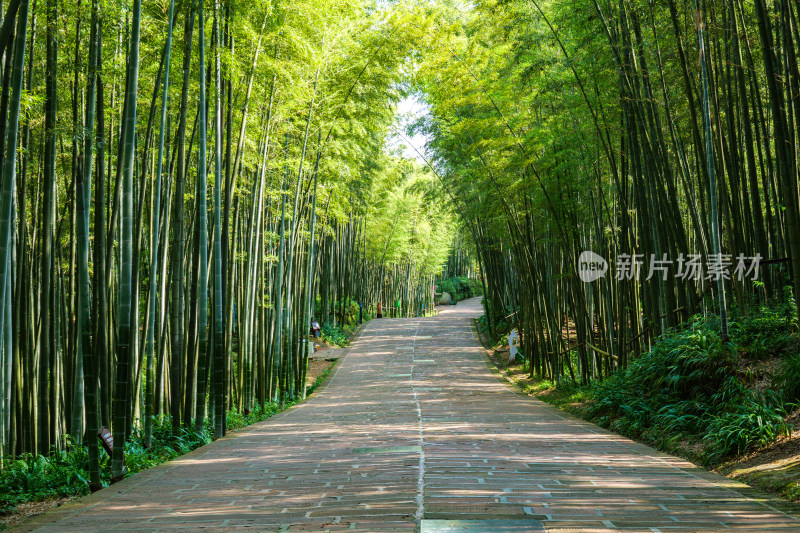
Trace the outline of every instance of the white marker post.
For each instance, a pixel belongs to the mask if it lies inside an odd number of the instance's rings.
[[[512,329],[508,337],[509,353],[509,357],[508,364],[510,365],[515,363],[517,353],[519,353],[517,347],[519,343],[519,336],[516,329]]]

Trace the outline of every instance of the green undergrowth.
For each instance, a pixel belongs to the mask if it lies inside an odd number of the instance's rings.
[[[635,438],[656,444],[665,449],[681,451],[691,459],[705,465],[714,465],[735,454],[741,454],[754,447],[764,447],[792,430],[785,420],[789,403],[793,398],[783,395],[777,387],[761,390],[748,386],[752,379],[740,364],[740,353],[735,339],[723,345],[714,324],[695,318],[685,330],[670,334],[664,339],[656,343],[648,354],[633,361],[628,368],[592,386],[588,415],[600,425]]]
[[[229,431],[234,431],[258,422],[265,420],[287,408],[291,407],[295,402],[286,402],[284,409],[281,409],[278,403],[274,402],[267,402],[263,404],[255,404],[254,408],[246,414],[235,411],[229,411],[226,418],[227,427]],[[206,429],[207,433],[211,429],[210,427]]]
[[[534,395],[552,405],[578,416],[586,417],[585,404],[591,400],[591,391],[589,388],[576,385],[569,381],[562,382],[559,386],[547,379],[537,379],[521,385],[524,391],[530,394]]]
[[[729,324],[730,340],[724,344],[720,339],[718,318],[696,316],[654,344],[649,352],[633,360],[626,369],[620,370],[608,378],[585,386],[573,384],[567,377],[558,387],[546,379],[522,380],[518,384],[530,394],[608,429],[689,459],[696,463],[710,467],[771,444],[794,429],[786,418],[800,402],[800,338],[797,327],[797,310],[792,299],[788,296],[784,303],[752,308],[746,313],[733,313]]]
[[[334,325],[330,323],[326,323],[321,326],[321,340],[331,346],[340,347],[344,347],[348,345],[353,331],[355,330],[355,327],[351,326]]]
[[[483,295],[483,286],[480,280],[462,276],[443,279],[436,282],[436,292],[442,293],[446,292],[450,294],[454,303],[466,299]]]
[[[85,494],[89,491],[88,473],[84,467],[88,458],[86,448],[78,447],[68,451],[57,451],[46,457],[39,455],[25,454],[17,459],[6,463],[0,477],[0,515],[13,512],[17,504],[29,501],[52,499]],[[108,461],[104,456],[104,465]]]
[[[339,347],[344,347],[348,345],[352,336],[358,328],[361,322],[367,322],[373,318],[372,310],[367,307],[360,308],[358,302],[349,298],[346,298],[335,302],[327,315],[329,320],[324,321],[320,319],[320,340],[330,346]],[[321,299],[317,297],[314,313],[315,317],[323,317]]]
[[[507,344],[507,337],[515,326],[512,320],[514,313],[509,308],[493,310],[491,304],[484,299],[481,300],[485,311],[488,309],[493,318],[491,326],[486,311],[477,320],[477,325],[480,332],[492,348],[496,348]]]

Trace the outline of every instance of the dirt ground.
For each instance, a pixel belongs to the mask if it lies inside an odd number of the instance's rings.
[[[325,373],[325,371],[332,367],[339,358],[331,353],[331,357],[326,357],[322,355],[318,357],[310,358],[308,361],[308,369],[306,377],[306,382],[309,387],[316,381],[318,377]]]
[[[309,360],[307,374],[307,385],[309,386],[313,384],[317,378],[327,370],[332,367],[336,360],[330,361],[323,359],[316,360]]]
[[[797,409],[787,417],[787,421],[793,425],[796,431],[790,435],[779,438],[775,443],[763,449],[752,451],[720,466],[716,471],[735,480],[747,483],[762,490],[772,493],[791,501],[800,502],[800,409]]]
[[[17,505],[14,513],[5,515],[0,515],[0,530],[15,527],[28,518],[41,514],[53,508],[58,507],[78,497],[73,495],[72,497],[53,499],[41,501],[22,503]]]
[[[309,386],[315,382],[315,380],[327,370],[331,368],[342,354],[345,349],[339,348],[331,347],[323,343],[315,343],[315,350],[309,359],[307,373],[307,383]]]

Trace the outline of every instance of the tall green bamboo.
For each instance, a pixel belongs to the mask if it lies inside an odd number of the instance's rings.
[[[218,2],[215,2],[214,30],[216,43],[215,54],[215,83],[216,87],[215,110],[215,152],[214,215],[213,286],[214,320],[213,324],[214,340],[213,350],[214,358],[213,368],[214,374],[213,390],[215,411],[214,416],[214,438],[221,438],[225,431],[225,371],[227,366],[224,335],[223,310],[222,236],[221,213],[221,191],[224,186],[222,175],[222,86],[220,60],[220,50],[221,44],[218,19],[219,15]]]
[[[174,18],[174,0],[170,0],[167,16],[166,42],[165,49],[163,83],[160,120],[158,152],[156,162],[156,168],[151,235],[151,245],[150,278],[147,338],[146,343],[147,376],[146,383],[145,444],[151,446],[154,411],[156,401],[155,392],[156,373],[155,369],[156,361],[154,347],[155,323],[157,300],[157,289],[159,265],[159,240],[160,232],[159,219],[161,199],[163,163],[167,116],[172,40]]]
[[[312,346],[313,340],[307,341],[313,311],[314,307],[313,302],[314,295],[313,288],[313,281],[315,262],[315,242],[316,220],[317,191],[319,167],[321,153],[318,149],[313,175],[314,183],[312,193],[312,206],[310,215],[309,230],[309,238],[307,268],[305,279],[305,294],[306,308],[300,330],[304,340],[303,349],[303,360],[301,376],[302,392],[301,398],[305,399],[307,390],[306,375],[308,359],[312,350]],[[321,131],[320,133],[319,141],[321,141]]]
[[[312,96],[307,116],[297,176],[294,203],[292,214],[292,226],[287,257],[287,277],[286,306],[284,312],[284,334],[287,338],[286,343],[288,350],[284,356],[285,374],[284,386],[287,390],[289,399],[293,401],[295,393],[295,383],[293,377],[293,373],[299,370],[294,367],[294,341],[293,329],[291,325],[292,317],[293,292],[291,288],[297,285],[292,284],[293,262],[295,251],[296,238],[301,224],[301,217],[299,211],[299,199],[303,176],[303,167],[306,153],[311,122],[313,114],[320,68],[318,67],[316,72]],[[305,339],[307,335],[301,328],[301,334],[300,338]]]
[[[198,314],[199,360],[197,379],[197,391],[195,397],[195,421],[194,429],[197,434],[202,431],[205,420],[209,352],[208,340],[208,263],[207,178],[206,162],[207,158],[206,84],[205,75],[206,70],[205,55],[204,11],[203,6],[205,0],[198,0],[198,38],[199,60],[198,135],[198,171],[196,189],[196,234],[197,252],[199,256]]]
[[[184,288],[184,201],[186,166],[185,156],[186,142],[186,128],[193,28],[194,22],[194,1],[191,0],[186,18],[184,33],[183,82],[180,104],[176,157],[176,175],[172,214],[175,218],[172,228],[172,245],[171,302],[170,385],[170,406],[173,429],[177,432],[181,426],[182,403],[184,387],[184,359],[185,355],[184,330],[184,313],[185,307]],[[188,419],[182,422],[188,423]]]
[[[722,250],[720,237],[716,174],[715,170],[714,149],[712,139],[712,127],[711,108],[709,100],[707,64],[707,56],[705,44],[703,38],[703,25],[702,12],[696,0],[695,4],[699,19],[697,27],[700,53],[703,106],[703,123],[705,132],[707,173],[709,178],[711,229],[711,238],[712,252],[721,262],[722,258]],[[724,279],[722,275],[718,275],[716,280],[721,328],[720,336],[723,342],[727,342],[728,336],[727,304],[725,290]]]
[[[132,19],[125,96],[126,104],[122,127],[121,173],[122,181],[122,203],[119,288],[117,362],[113,428],[115,445],[113,449],[112,466],[112,476],[116,481],[123,477],[124,448],[129,424],[128,418],[131,401],[129,391],[131,378],[130,357],[130,348],[135,327],[131,320],[133,233],[133,183],[137,96],[139,69],[139,50],[141,7],[141,0],[134,0],[132,10]]]
[[[55,384],[51,380],[52,363],[54,359],[53,327],[51,323],[51,313],[54,308],[52,296],[53,236],[55,192],[55,159],[57,99],[57,47],[56,40],[57,24],[56,1],[51,0],[47,1],[47,61],[46,84],[45,125],[45,144],[44,165],[42,238],[43,244],[40,277],[40,323],[38,369],[38,426],[37,439],[39,453],[45,454],[49,452],[53,430],[51,423],[56,414],[51,411],[52,394]]]
[[[77,174],[76,192],[78,220],[77,238],[78,254],[78,271],[79,299],[78,328],[83,361],[86,426],[90,480],[92,491],[101,488],[97,435],[99,428],[98,378],[91,335],[91,309],[89,267],[89,212],[95,138],[94,132],[96,103],[96,77],[98,49],[98,9],[97,0],[93,0],[92,7],[86,100],[86,109],[84,159],[82,167]]]
[[[278,271],[276,280],[275,289],[277,307],[275,315],[275,321],[276,325],[275,330],[273,376],[280,376],[282,365],[282,359],[285,355],[284,343],[283,294],[284,277],[285,245],[286,185],[288,178],[288,165],[285,165],[284,178],[281,184],[281,206],[279,239],[278,256]],[[281,387],[276,387],[274,391],[275,395],[272,400],[280,402],[280,406],[285,404],[285,388]],[[288,152],[288,134],[286,140],[286,148]]]
[[[29,5],[27,0],[21,0],[18,10],[16,32],[14,46],[12,78],[10,83],[11,93],[5,128],[0,195],[0,283],[3,287],[0,305],[5,311],[11,299],[11,291],[7,289],[7,281],[10,277],[11,255],[11,226],[13,202],[12,195],[16,174],[16,159],[15,154],[17,145],[21,94],[22,90],[28,13]],[[4,383],[0,385],[0,389],[3,393],[2,403],[8,410],[0,419],[4,425],[3,435],[7,435],[11,428],[11,398],[6,396],[11,393],[10,386],[6,392],[2,385],[10,381],[12,369],[6,357],[0,356],[0,362],[3,366]],[[4,452],[9,438],[5,438],[0,444],[0,457]],[[13,22],[12,4],[9,8],[5,20]],[[6,323],[11,323],[12,317],[8,314],[4,314],[1,326]],[[6,341],[3,346],[4,352],[11,353],[13,347]]]

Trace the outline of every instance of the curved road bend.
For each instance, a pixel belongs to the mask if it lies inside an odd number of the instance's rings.
[[[752,531],[800,531],[800,520],[779,510],[793,507],[672,457],[567,416],[541,402],[520,396],[490,373],[472,330],[472,318],[481,314],[478,298],[445,308],[437,318],[373,320],[349,350],[328,386],[297,407],[218,441],[28,522],[19,530],[59,532],[121,531],[332,531],[454,533],[606,531],[687,532],[741,529]]]

